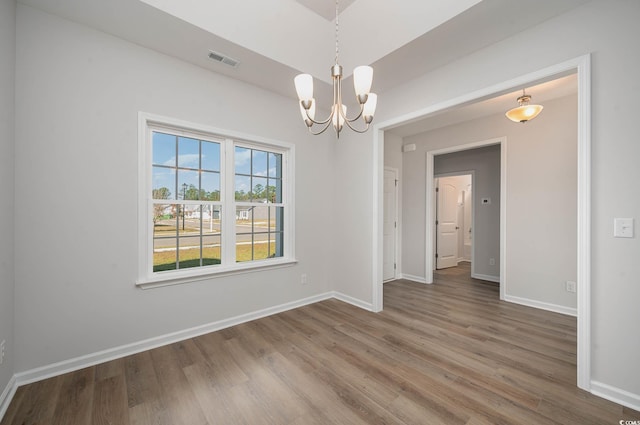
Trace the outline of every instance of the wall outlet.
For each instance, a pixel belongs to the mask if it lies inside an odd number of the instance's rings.
[[[304,273],[300,275],[302,276],[301,277],[300,281],[302,285],[306,285],[308,282],[307,275],[308,274]]]
[[[567,292],[576,293],[577,287],[576,282],[572,281],[566,281],[566,290]]]
[[[5,351],[6,341],[4,340],[3,339],[0,343],[0,364],[2,364],[4,360],[5,355]]]
[[[495,263],[495,258],[490,258],[489,261],[489,265],[491,266],[495,266],[496,262]]]

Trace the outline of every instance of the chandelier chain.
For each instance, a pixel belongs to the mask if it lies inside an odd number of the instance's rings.
[[[335,4],[336,4],[336,16],[335,37],[336,41],[335,52],[335,63],[338,64],[339,46],[338,40],[339,30],[339,25],[338,10],[339,12],[338,5],[338,0],[336,0]]]

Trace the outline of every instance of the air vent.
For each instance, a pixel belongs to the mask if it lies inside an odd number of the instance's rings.
[[[210,51],[208,55],[209,58],[215,61],[236,68],[239,63],[239,61],[220,53],[212,51]]]

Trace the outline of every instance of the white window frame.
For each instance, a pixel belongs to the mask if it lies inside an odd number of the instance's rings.
[[[294,169],[295,145],[284,142],[222,129],[143,112],[139,112],[138,123],[138,164],[139,168],[138,181],[138,274],[136,285],[142,288],[149,288],[183,283],[242,273],[289,266],[298,262],[295,258],[294,209]],[[153,221],[151,221],[153,204],[152,195],[152,134],[155,131],[165,132],[208,140],[220,143],[220,175],[222,214],[222,264],[159,272],[153,272]],[[283,222],[284,244],[283,256],[279,257],[236,263],[235,254],[236,250],[235,239],[236,206],[234,185],[235,181],[234,157],[235,145],[282,154],[282,202],[272,206],[284,206],[284,218]]]

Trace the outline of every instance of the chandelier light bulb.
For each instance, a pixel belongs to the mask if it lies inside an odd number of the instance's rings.
[[[294,81],[297,94],[300,101],[310,101],[313,97],[313,77],[309,74],[300,74],[295,77]]]
[[[377,95],[374,93],[369,93],[367,101],[364,105],[363,112],[363,116],[366,123],[369,124],[373,119],[377,105]]]
[[[355,91],[356,95],[359,99],[364,97],[369,94],[371,88],[373,75],[373,69],[369,66],[359,66],[354,69],[353,78]]]

